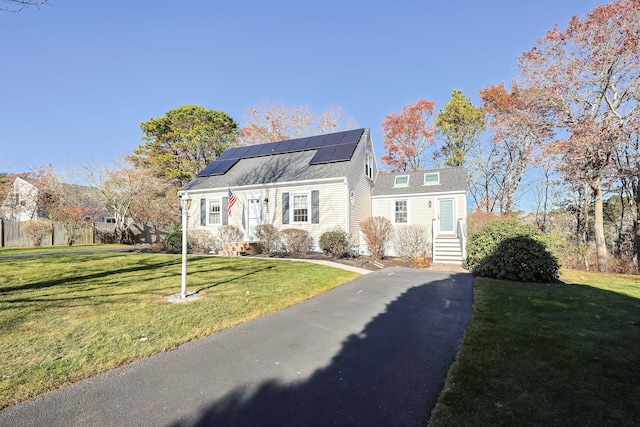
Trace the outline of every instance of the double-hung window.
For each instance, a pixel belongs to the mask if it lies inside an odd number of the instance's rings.
[[[309,194],[293,194],[293,215],[292,222],[308,222],[309,218]]]
[[[216,199],[214,200],[208,200],[208,224],[213,225],[217,225],[221,224],[221,199]]]
[[[367,150],[365,157],[365,174],[369,179],[373,179],[373,155],[368,151]]]
[[[399,224],[403,224],[408,222],[408,204],[407,200],[395,200],[394,215],[395,223]]]

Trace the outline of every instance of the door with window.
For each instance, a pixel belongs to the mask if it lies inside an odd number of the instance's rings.
[[[438,202],[438,224],[439,222],[438,232],[442,234],[455,234],[454,207],[454,199],[440,199]]]
[[[255,237],[255,230],[257,226],[261,224],[262,218],[262,207],[261,198],[249,198],[247,201],[247,233],[250,239]]]

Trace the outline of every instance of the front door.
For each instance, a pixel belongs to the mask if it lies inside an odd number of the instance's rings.
[[[255,236],[255,230],[256,226],[260,225],[262,217],[261,200],[260,198],[248,198],[248,216],[247,231],[249,238],[253,239]]]
[[[446,234],[454,234],[455,230],[454,217],[454,199],[441,199],[438,201],[439,223],[439,233]]]

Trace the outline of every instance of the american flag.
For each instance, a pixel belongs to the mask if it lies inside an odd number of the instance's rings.
[[[230,190],[230,187],[228,190],[228,216],[231,216],[231,210],[234,204],[236,203],[237,199],[236,195]]]

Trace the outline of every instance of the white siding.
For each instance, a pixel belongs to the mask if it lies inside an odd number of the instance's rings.
[[[372,154],[374,153],[370,137],[367,132],[364,144],[359,145],[353,156],[351,169],[348,174],[349,189],[349,193],[353,192],[355,197],[355,204],[348,207],[349,211],[349,222],[347,231],[351,236],[352,244],[359,246],[365,244],[361,240],[359,224],[367,218],[372,216],[371,197],[371,192],[374,182],[365,175],[365,158],[367,150]],[[377,166],[375,166],[373,172],[374,180],[377,174]]]
[[[287,228],[294,228],[307,230],[310,234],[316,247],[320,236],[323,232],[337,226],[344,229],[347,223],[345,208],[348,201],[347,185],[342,179],[329,182],[292,184],[277,186],[267,186],[260,188],[231,188],[238,200],[233,207],[228,223],[239,228],[245,232],[245,240],[251,240],[247,234],[248,224],[247,199],[256,198],[261,198],[262,216],[260,223],[265,224],[272,224],[280,230]],[[313,190],[319,191],[319,224],[311,224],[311,209],[309,209],[309,221],[305,223],[296,223],[282,224],[282,201],[283,193],[296,194],[309,194],[309,199]],[[209,231],[212,235],[216,235],[220,225],[201,225],[200,216],[200,198],[208,199],[227,197],[227,189],[208,192],[190,192],[193,202],[189,212],[189,229],[204,229]],[[292,208],[292,199],[290,199],[290,212]]]
[[[453,220],[462,219],[466,220],[466,194],[437,194],[435,195],[403,195],[376,197],[372,199],[372,216],[382,216],[389,219],[395,227],[401,227],[405,224],[395,224],[395,200],[408,200],[408,221],[406,225],[420,225],[426,228],[430,239],[433,239],[432,231],[433,225],[433,220],[436,216],[438,200],[442,198],[453,198],[455,201],[455,206],[456,218]],[[428,205],[431,201],[431,206]]]

